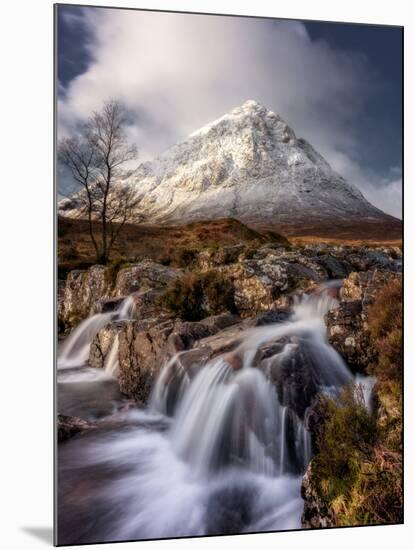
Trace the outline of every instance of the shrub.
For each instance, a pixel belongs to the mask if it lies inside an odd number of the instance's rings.
[[[381,426],[376,415],[369,413],[362,400],[362,390],[354,387],[347,387],[336,400],[324,398],[325,420],[319,432],[317,444],[319,452],[312,461],[312,482],[320,498],[331,511],[336,526],[390,523],[399,523],[402,519],[402,466],[401,443],[401,417],[398,413]],[[389,398],[388,389],[384,392]]]
[[[224,278],[222,274],[216,271],[210,271],[206,273],[187,272],[182,279],[176,280],[172,285],[163,295],[161,299],[161,304],[183,319],[189,321],[198,321],[208,316],[218,314],[226,311],[235,312],[234,291],[232,283]]]
[[[197,256],[198,250],[194,248],[179,248],[174,255],[174,260],[175,264],[179,267],[187,268],[187,269],[193,265],[195,260]]]
[[[371,365],[371,372],[379,378],[386,380],[401,380],[402,358],[403,316],[402,309],[402,283],[400,278],[396,278],[384,286],[378,294],[374,303],[371,307],[368,314],[368,325],[370,334],[372,341],[378,352],[378,365]]]
[[[376,427],[374,418],[369,414],[364,402],[361,389],[357,387],[351,386],[344,389],[337,400],[325,399],[325,423],[318,437],[317,445],[320,452],[313,461],[313,469],[319,492],[321,497],[330,502],[340,496],[349,498],[361,473],[360,469],[362,463],[372,452],[376,436]]]

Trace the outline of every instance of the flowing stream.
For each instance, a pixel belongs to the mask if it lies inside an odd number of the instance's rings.
[[[60,544],[283,530],[300,528],[303,508],[300,490],[303,474],[311,458],[310,436],[306,428],[306,415],[292,405],[300,399],[296,386],[279,376],[278,392],[270,380],[273,373],[289,368],[292,377],[299,366],[322,391],[332,391],[353,380],[352,375],[340,357],[327,342],[323,316],[336,302],[327,288],[317,295],[303,296],[295,305],[288,321],[248,329],[230,353],[215,357],[191,377],[180,362],[182,352],[166,363],[157,380],[146,408],[129,407],[119,392],[116,377],[119,366],[117,356],[119,342],[116,337],[103,369],[90,369],[86,364],[90,344],[97,331],[110,321],[131,318],[133,303],[127,299],[115,312],[97,314],[82,322],[63,344],[58,363],[58,407],[60,412],[98,421],[95,427],[61,444],[58,453],[59,522],[58,533]],[[179,377],[175,376],[177,365],[181,368]],[[369,401],[369,383],[365,389]]]

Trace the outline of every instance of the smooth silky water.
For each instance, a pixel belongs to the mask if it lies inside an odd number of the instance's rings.
[[[130,408],[120,394],[116,380],[118,368],[118,337],[114,342],[103,369],[93,369],[86,366],[89,347],[98,330],[110,321],[132,318],[133,302],[128,298],[116,312],[98,314],[82,322],[63,344],[58,363],[58,411],[97,421],[96,427],[60,444],[58,454],[59,523],[58,532],[60,544],[282,530],[300,528],[303,503],[300,494],[301,479],[311,456],[310,437],[303,420],[281,403],[274,387],[254,361],[260,346],[280,341],[283,349],[270,358],[274,362],[282,361],[294,351],[296,339],[306,339],[312,351],[312,369],[322,391],[334,389],[353,381],[353,377],[341,358],[327,342],[323,316],[336,302],[327,288],[317,295],[303,296],[296,301],[289,321],[246,330],[241,343],[229,354],[215,357],[190,378],[181,363],[179,354],[166,363],[157,380],[146,409]],[[171,411],[173,369],[177,373],[177,365],[182,369],[178,389],[174,388],[174,406]],[[370,382],[364,390],[369,401]]]

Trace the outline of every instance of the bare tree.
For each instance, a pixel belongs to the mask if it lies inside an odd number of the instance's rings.
[[[78,135],[63,139],[58,144],[58,159],[69,171],[74,181],[80,188],[74,199],[80,217],[87,217],[90,237],[93,244],[98,262],[107,263],[114,244],[125,224],[131,220],[133,211],[137,203],[135,190],[124,181],[132,175],[135,169],[129,169],[128,165],[137,157],[137,148],[128,143],[125,130],[126,120],[124,107],[116,101],[110,100],[104,104],[102,110],[93,114]]]

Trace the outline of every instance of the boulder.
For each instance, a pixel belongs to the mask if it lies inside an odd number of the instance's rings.
[[[114,321],[102,328],[96,335],[91,343],[88,362],[90,367],[99,368],[104,368],[106,359],[111,350],[116,336],[121,329],[124,322],[120,321]]]
[[[60,313],[62,321],[67,325],[71,326],[78,322],[92,313],[96,303],[105,296],[109,296],[110,289],[107,281],[105,275],[106,268],[104,266],[96,265],[86,270],[74,270],[69,273],[66,281]]]
[[[268,255],[261,259],[246,260],[223,268],[223,273],[233,281],[235,292],[235,304],[243,318],[271,309],[276,305],[283,305],[280,300],[284,295],[299,289],[306,289],[316,283],[327,279],[327,273],[322,267],[305,257],[296,257],[289,252],[281,252],[270,250]]]
[[[241,256],[246,250],[246,246],[243,244],[238,244],[236,245],[220,247],[218,250],[210,249],[202,251],[198,254],[195,266],[199,271],[205,272],[217,267],[238,262]]]
[[[127,296],[137,291],[142,292],[157,289],[164,289],[177,279],[182,276],[182,270],[165,266],[154,262],[150,260],[145,260],[132,266],[121,269],[118,273],[114,289],[114,296]]]
[[[118,354],[119,362],[118,382],[121,392],[143,404],[147,402],[152,387],[167,357],[166,350],[169,336],[173,329],[173,321],[168,320],[155,323],[146,329],[140,321],[125,321],[118,334],[119,342]]]
[[[200,349],[199,342],[203,342],[209,337],[219,332],[224,332],[239,322],[239,317],[229,314],[221,314],[203,320],[199,322],[184,322],[180,320],[174,321],[170,319],[155,318],[142,321],[127,321],[121,324],[117,324],[119,343],[118,353],[119,363],[118,381],[122,392],[142,403],[147,401],[155,380],[164,364],[175,355],[180,352],[180,364],[190,368],[194,360],[195,365],[203,364],[212,354],[212,348]],[[183,354],[189,350],[193,353]],[[106,350],[110,349],[107,345]]]
[[[339,259],[335,257],[332,253],[330,253],[319,255],[314,260],[325,269],[330,279],[342,279],[348,276],[352,271],[352,266],[345,260]]]

